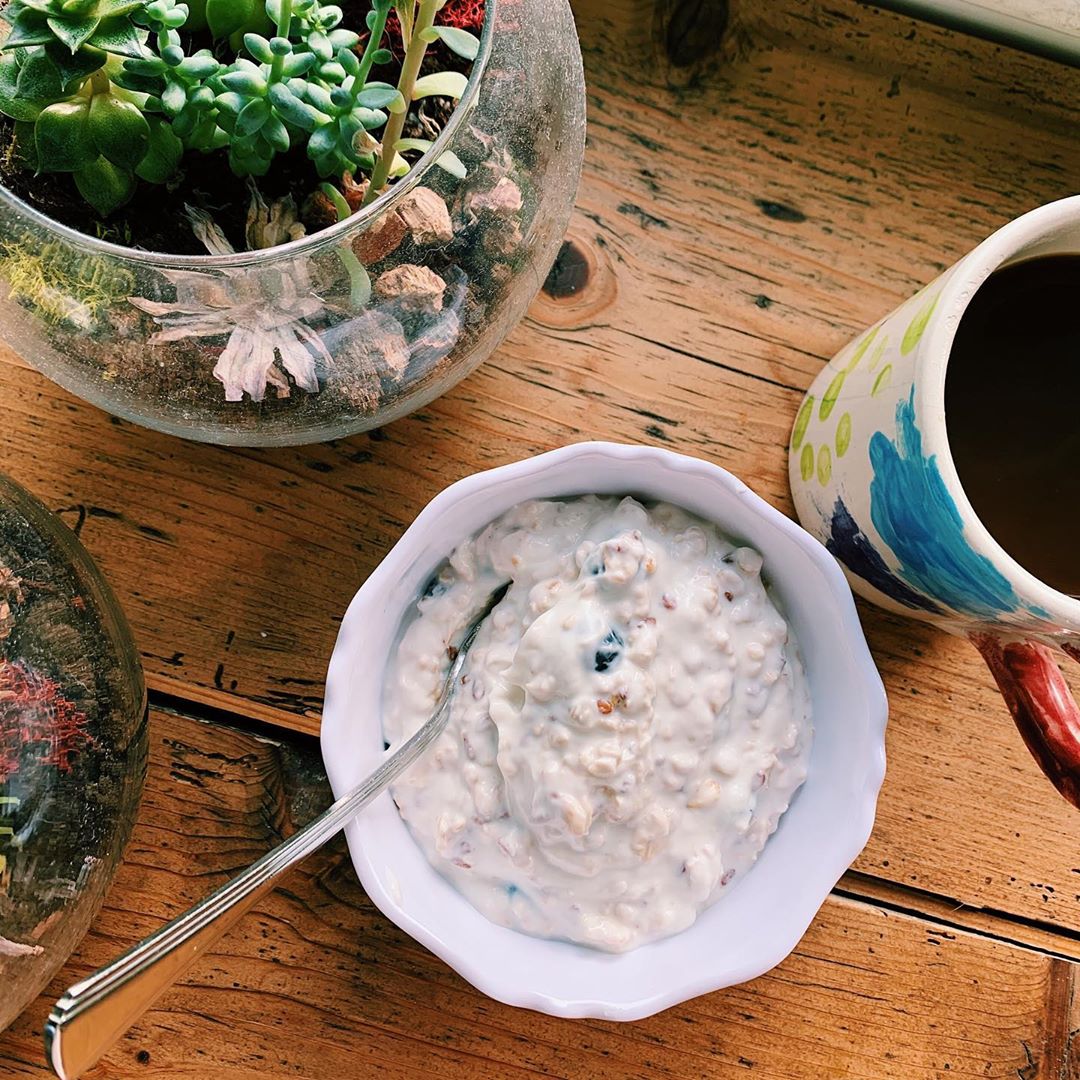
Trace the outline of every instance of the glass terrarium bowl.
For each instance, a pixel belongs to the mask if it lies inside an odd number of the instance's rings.
[[[0,323],[4,340],[32,365],[67,389],[113,414],[190,439],[233,445],[289,445],[340,437],[387,423],[443,394],[491,353],[523,314],[548,272],[569,219],[580,175],[585,125],[584,84],[579,46],[568,0],[488,0],[481,45],[467,90],[434,144],[409,173],[371,206],[326,229],[262,251],[185,256],[152,253],[97,240],[53,221],[0,187]]]
[[[130,630],[112,592],[74,535],[37,500],[0,474],[0,986],[0,1031],[33,1000],[78,944],[102,902],[119,863],[137,811],[143,785],[148,744],[144,680]]]

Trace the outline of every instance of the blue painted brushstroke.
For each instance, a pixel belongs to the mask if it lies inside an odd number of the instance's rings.
[[[830,534],[826,541],[826,548],[851,571],[864,579],[882,593],[905,606],[938,614],[943,613],[941,608],[932,601],[918,593],[892,573],[869,538],[858,526],[842,499],[838,496],[833,509],[830,524]]]
[[[959,612],[991,616],[1015,610],[1020,603],[1011,585],[988,558],[974,551],[964,537],[962,519],[938,469],[935,456],[925,457],[922,452],[921,435],[915,423],[914,387],[907,401],[901,401],[897,407],[897,440],[895,444],[879,431],[870,440],[869,453],[874,472],[871,488],[871,519],[882,539],[899,559],[901,576],[916,590],[936,597],[945,605]]]

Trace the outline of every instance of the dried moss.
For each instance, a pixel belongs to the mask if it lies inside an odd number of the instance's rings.
[[[85,329],[91,329],[112,305],[124,300],[135,288],[135,278],[131,272],[102,257],[79,255],[70,246],[57,241],[31,247],[26,236],[0,240],[0,276],[7,281],[11,295],[54,324],[71,323]]]

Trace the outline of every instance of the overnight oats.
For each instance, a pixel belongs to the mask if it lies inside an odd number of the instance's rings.
[[[762,556],[727,539],[715,526],[669,504],[645,505],[631,498],[591,497],[523,502],[458,547],[430,584],[409,621],[388,671],[385,690],[385,735],[396,744],[431,717],[455,643],[497,584],[510,581],[510,589],[481,628],[468,655],[446,731],[392,789],[395,804],[430,862],[490,920],[523,932],[619,952],[683,930],[754,862],[805,776],[812,732],[808,688],[796,641],[762,579]]]

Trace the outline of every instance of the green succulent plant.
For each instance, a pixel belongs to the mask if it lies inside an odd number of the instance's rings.
[[[143,54],[145,36],[131,16],[143,7],[143,0],[11,0],[0,14],[10,24],[11,30],[4,44],[5,51],[42,46],[47,48],[54,57],[61,58],[65,49],[71,57],[85,49],[94,51],[88,54],[98,60],[97,66],[104,62],[104,54],[138,57]]]
[[[341,8],[312,0],[268,0],[267,11],[275,21],[277,33],[271,39],[250,32],[244,36],[244,47],[253,60],[241,57],[220,76],[226,91],[217,97],[221,125],[229,132],[230,165],[238,175],[265,174],[274,156],[304,142],[319,175],[326,178],[372,165],[377,142],[369,133],[386,125],[387,109],[405,109],[405,103],[397,89],[383,83],[367,83],[367,75],[382,51],[379,47],[391,0],[375,0],[371,15],[371,33],[362,58],[354,52],[360,35],[338,27],[343,15]]]
[[[161,111],[174,139],[171,148],[177,159],[184,149],[195,149],[207,152],[227,145],[227,137],[217,124],[215,80],[224,67],[208,48],[201,49],[191,55],[185,53],[179,32],[189,16],[188,4],[165,0],[150,0],[136,17],[153,32],[156,50],[138,58],[126,60],[114,77],[115,82],[129,91],[145,94],[146,108]]]
[[[359,34],[342,26],[342,8],[311,0],[11,0],[0,15],[12,27],[0,51],[0,112],[15,120],[20,159],[38,172],[71,173],[81,195],[103,218],[129,199],[140,181],[165,184],[178,171],[184,152],[227,150],[230,169],[240,177],[265,175],[276,156],[303,148],[318,178],[340,180],[346,173],[368,175],[367,202],[410,167],[400,151],[424,148],[422,141],[401,138],[409,104],[429,93],[461,97],[467,80],[455,71],[418,77],[427,46],[438,39],[469,60],[476,56],[478,40],[466,31],[433,23],[445,0],[371,0],[364,48]],[[407,52],[397,86],[369,79],[372,69],[393,59],[382,43],[390,10],[396,10]],[[462,164],[448,154],[440,163],[459,175]],[[231,62],[218,58],[230,46],[236,53]]]
[[[11,27],[0,55],[0,111],[19,121],[18,138],[21,158],[40,172],[70,172],[81,195],[104,217],[128,199],[135,189],[137,170],[151,150],[151,123],[143,113],[151,107],[145,96],[133,94],[112,83],[109,72],[119,69],[119,59],[145,56],[147,31],[135,22],[144,0],[13,0],[0,14]],[[169,135],[155,124],[152,160],[144,171],[146,180],[159,180],[166,168],[162,154],[169,150]]]

